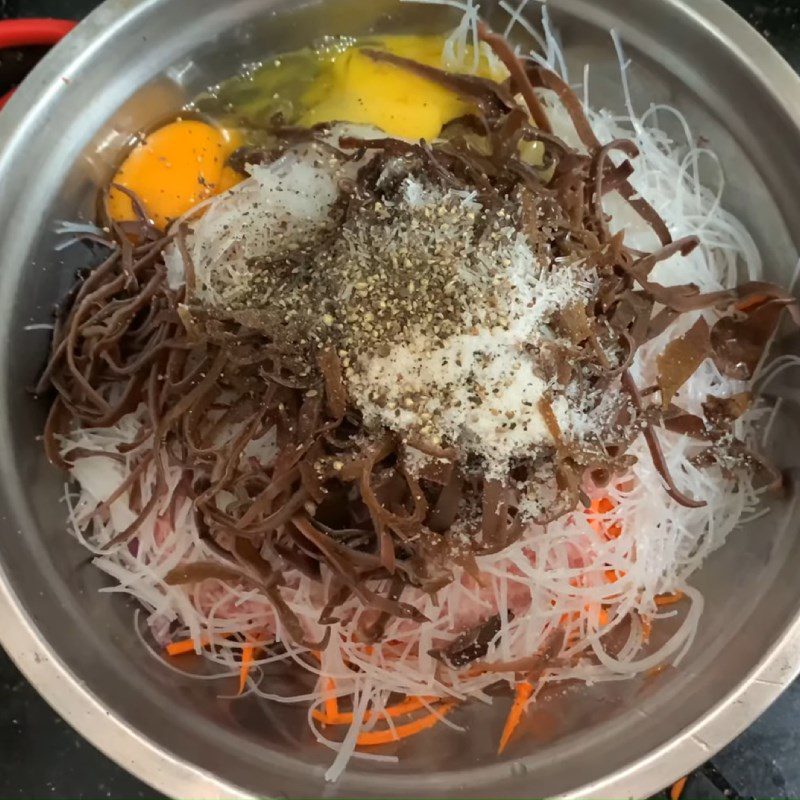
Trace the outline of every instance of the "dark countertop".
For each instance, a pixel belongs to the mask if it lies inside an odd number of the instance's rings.
[[[62,721],[37,694],[0,649],[0,798],[52,797],[57,798],[161,798],[159,794],[112,763]],[[690,778],[684,794],[685,800],[708,798],[800,798],[800,685],[798,681],[747,731]],[[800,72],[800,0],[728,0],[729,4],[760,30]],[[100,0],[0,0],[0,17],[27,16],[81,17],[98,5]]]

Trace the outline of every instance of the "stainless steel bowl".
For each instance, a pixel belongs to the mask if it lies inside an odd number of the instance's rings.
[[[319,34],[443,28],[452,17],[388,0],[108,0],[44,60],[0,117],[0,337],[7,343],[0,354],[0,640],[35,686],[76,729],[130,771],[174,797],[552,796],[587,797],[646,796],[701,763],[750,723],[800,671],[800,546],[789,500],[732,538],[695,579],[708,603],[695,646],[680,666],[647,681],[564,688],[536,707],[533,735],[500,759],[494,755],[503,713],[462,711],[468,734],[443,730],[404,745],[399,766],[367,767],[355,761],[339,784],[326,785],[322,776],[331,754],[311,741],[301,712],[250,701],[219,700],[231,687],[181,679],[147,654],[134,634],[131,605],[120,595],[97,594],[105,580],[88,565],[85,552],[65,533],[61,478],[46,464],[37,440],[46,410],[25,394],[46,357],[47,335],[23,330],[26,324],[47,321],[49,308],[67,287],[79,262],[73,252],[54,253],[56,219],[92,218],[97,188],[107,180],[132,133],[166,119],[197,91],[236,71],[240,64],[307,43]],[[768,44],[718,0],[557,0],[552,11],[573,64],[591,61],[593,103],[620,106],[618,69],[606,32],[617,27],[634,62],[632,80],[637,104],[664,99],[678,106],[719,153],[729,175],[725,203],[748,222],[761,247],[771,279],[787,283],[798,255],[791,232],[800,232],[800,81]],[[798,466],[798,429],[788,412],[778,426],[779,455],[787,469]]]

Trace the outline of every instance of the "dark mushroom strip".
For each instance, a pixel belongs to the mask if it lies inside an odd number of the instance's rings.
[[[669,342],[657,359],[658,373],[658,381],[661,393],[662,405],[665,410],[669,407],[676,393],[695,373],[701,364],[711,353],[710,330],[704,318],[700,317],[694,325],[682,336]]]
[[[537,127],[546,133],[552,133],[552,128],[545,111],[528,77],[522,64],[504,37],[492,32],[485,23],[480,22],[478,26],[479,37],[491,47],[509,71],[514,87],[522,94],[532,118]]]
[[[496,615],[459,636],[445,648],[431,651],[431,654],[452,668],[459,669],[477,660],[485,657],[491,645],[499,635],[501,628],[501,615]],[[509,620],[513,620],[514,614],[509,612]]]
[[[644,430],[644,434],[654,465],[666,484],[668,494],[681,505],[688,508],[702,508],[708,504],[704,501],[694,500],[688,497],[679,490],[674,482],[656,431],[652,424],[647,423]],[[622,379],[622,383],[639,411],[643,408],[642,399],[638,389],[629,371],[624,371]]]

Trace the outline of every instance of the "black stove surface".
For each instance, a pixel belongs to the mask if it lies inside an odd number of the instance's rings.
[[[159,793],[137,780],[97,751],[50,709],[0,649],[0,798],[143,798],[161,798]],[[704,800],[714,798],[800,798],[800,685],[799,681],[742,735],[689,778],[683,796],[684,800]],[[800,0],[727,0],[729,4],[760,30],[800,72]],[[99,4],[100,0],[0,0],[0,18],[20,16],[48,16],[79,19]],[[666,790],[657,800],[667,800]]]

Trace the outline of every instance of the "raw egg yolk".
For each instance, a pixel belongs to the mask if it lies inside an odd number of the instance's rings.
[[[337,121],[372,125],[392,136],[410,139],[436,139],[446,123],[468,112],[471,107],[456,94],[443,87],[404,68],[374,60],[356,47],[332,56],[329,68],[324,70],[303,98],[303,105],[307,110],[300,123],[308,126],[323,122]],[[443,40],[441,36],[391,36],[375,40],[375,47],[429,66],[441,68]]]
[[[160,229],[166,229],[170,222],[189,211],[200,202],[233,186],[242,180],[242,176],[226,165],[227,158],[242,144],[238,133],[216,128],[202,121],[180,120],[163,127],[148,135],[128,156],[116,174],[114,182],[132,191],[138,196],[151,219]],[[122,192],[112,188],[108,201],[108,212],[115,221],[136,220],[131,199]]]

